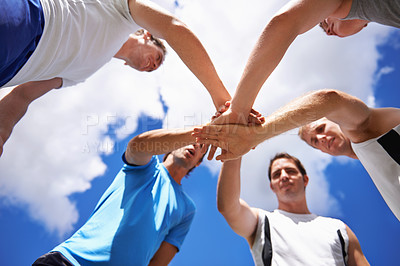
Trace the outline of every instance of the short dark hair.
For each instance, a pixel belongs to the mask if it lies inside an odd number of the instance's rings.
[[[171,153],[173,151],[171,151],[169,152],[165,154],[164,154],[163,158],[163,162],[165,162],[167,158]],[[206,153],[207,153],[208,149],[208,148],[207,146],[207,150],[202,156],[197,163],[201,163],[202,162],[204,158]],[[186,176],[190,175],[188,174],[193,171],[196,167],[195,165],[194,167],[193,167],[190,169],[188,171],[186,175]]]
[[[304,178],[305,175],[307,175],[306,171],[303,165],[298,158],[295,157],[285,152],[281,152],[283,153],[277,153],[270,161],[269,167],[268,170],[268,176],[270,181],[271,179],[271,171],[272,165],[275,160],[282,159],[282,158],[292,160],[295,164],[298,169]]]
[[[158,38],[153,36],[154,35],[151,35],[150,40],[163,51],[164,57],[165,59],[165,55],[167,54],[166,46],[165,48],[163,41]],[[143,35],[144,33],[144,29],[140,29],[135,32],[135,35]]]

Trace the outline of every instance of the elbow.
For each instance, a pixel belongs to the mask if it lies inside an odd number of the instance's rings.
[[[236,210],[236,206],[233,202],[219,199],[218,197],[217,199],[217,208],[219,212],[222,215],[227,219],[233,215],[237,209]]]
[[[341,98],[342,98],[342,94],[340,91],[333,89],[323,89],[315,92],[314,91],[314,96],[321,101],[329,103],[339,103]]]
[[[287,12],[283,12],[283,13],[276,14],[269,22],[267,26],[271,30],[272,28],[276,29],[277,33],[282,33],[283,31],[288,38],[290,35],[292,40],[302,33],[300,26],[300,23],[298,23],[294,20],[292,15],[291,14]]]
[[[142,151],[143,153],[144,145],[143,138],[141,135],[137,135],[139,136],[136,136],[130,140],[127,147],[127,151],[128,151],[133,154],[137,153]]]
[[[227,212],[227,205],[225,201],[223,200],[218,196],[217,199],[217,208],[220,213],[221,213],[224,217]]]

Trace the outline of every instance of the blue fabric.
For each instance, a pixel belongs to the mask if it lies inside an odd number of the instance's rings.
[[[1,87],[14,77],[26,62],[34,51],[38,44],[44,28],[44,17],[42,7],[39,0],[0,0],[0,74],[0,87]]]
[[[162,163],[161,164],[155,155],[148,164],[143,166],[132,166],[125,164],[112,183],[102,196],[89,220],[68,240],[56,247],[53,251],[59,251],[75,265],[147,265],[163,241],[167,242],[177,247],[179,250],[191,224],[195,211],[195,206],[193,202],[183,191],[181,187],[171,177]]]

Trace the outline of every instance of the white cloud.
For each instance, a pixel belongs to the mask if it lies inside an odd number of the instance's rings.
[[[210,97],[204,88],[170,48],[169,53],[163,66],[154,73],[139,73],[125,67],[117,60],[113,60],[83,84],[51,92],[32,104],[26,116],[20,121],[6,145],[0,163],[0,196],[10,204],[20,205],[27,209],[32,218],[41,223],[50,231],[54,231],[62,235],[71,230],[78,217],[75,205],[68,198],[71,194],[88,190],[92,180],[105,172],[106,167],[100,156],[111,152],[116,142],[135,131],[138,117],[143,113],[164,120],[163,108],[159,97],[160,93],[169,109],[164,121],[164,128],[185,127],[207,122],[214,110]],[[267,115],[296,96],[310,90],[329,87],[343,90],[366,100],[373,97],[373,86],[379,55],[376,46],[384,41],[388,32],[387,28],[372,24],[356,36],[344,39],[325,36],[318,28],[298,37],[276,70],[261,90],[255,104],[256,109]],[[259,35],[270,18],[282,5],[281,1],[252,1],[251,6],[242,1],[235,0],[229,2],[205,0],[179,1],[179,8],[175,8],[175,1],[155,1],[180,17],[198,36],[208,51],[225,85],[233,95],[247,59]],[[296,132],[291,132],[265,142],[244,158],[242,169],[243,182],[242,195],[250,204],[268,209],[276,208],[276,202],[268,187],[266,172],[269,160],[276,152],[286,151],[300,158],[305,165],[310,177],[310,185],[308,189],[308,202],[312,211],[322,214],[338,214],[340,211],[335,200],[329,193],[329,185],[323,173],[331,158],[308,147],[295,136]],[[218,172],[220,164],[214,161],[206,163],[214,172]],[[111,126],[111,136],[105,136]]]

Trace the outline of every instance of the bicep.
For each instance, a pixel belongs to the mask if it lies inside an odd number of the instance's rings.
[[[145,165],[150,162],[150,161],[153,156],[153,154],[146,152],[146,148],[145,147],[147,143],[136,141],[137,137],[135,137],[129,141],[127,148],[125,152],[125,158],[126,162],[132,165]]]
[[[342,0],[327,0],[323,1],[317,0],[292,0],[283,7],[278,12],[275,16],[277,18],[281,17],[295,27],[298,34],[301,34],[311,29],[337,10],[342,2]]]
[[[130,7],[130,11],[135,22],[155,36],[166,40],[165,35],[167,34],[169,27],[178,23],[178,20],[170,13],[166,10],[159,6],[149,1],[143,0],[138,0],[134,1],[131,1]]]
[[[361,265],[365,266],[369,265],[369,264],[362,251],[361,248],[360,244],[356,236],[348,226],[346,224],[346,231],[349,239],[348,256],[348,264],[349,266],[353,266],[357,265],[357,266]]]
[[[156,253],[154,255],[149,264],[149,266],[151,266],[168,265],[178,251],[177,247],[165,241],[163,241],[160,246]]]
[[[328,119],[340,125],[342,129],[351,135],[352,131],[358,132],[368,125],[368,120],[371,115],[371,110],[364,102],[357,98],[353,96],[343,92],[334,90],[330,91],[327,92],[334,95],[329,97],[334,107],[330,113],[327,116]]]
[[[253,244],[256,231],[258,223],[258,209],[250,207],[244,200],[240,199],[240,206],[239,210],[235,213],[228,214],[224,216],[230,226],[235,233],[245,238],[251,246]]]

